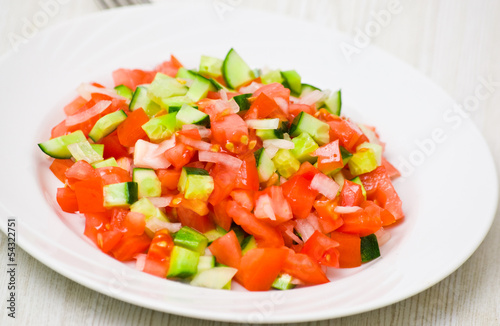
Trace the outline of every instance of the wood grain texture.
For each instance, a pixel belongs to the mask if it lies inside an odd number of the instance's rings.
[[[494,0],[428,1],[401,1],[402,12],[392,17],[391,21],[371,42],[411,65],[434,81],[460,103],[473,94],[481,77],[500,82],[500,2]],[[299,324],[305,326],[352,325],[500,325],[500,219],[498,214],[488,235],[480,247],[464,265],[443,281],[416,296],[390,306],[363,314],[332,320]],[[15,323],[7,318],[3,307],[0,311],[0,325],[136,325],[201,326],[230,324],[191,319],[157,312],[121,302],[88,289],[54,272],[18,248],[18,317]],[[360,0],[274,1],[257,0],[237,2],[234,10],[245,7],[283,14],[327,26],[332,26],[353,36],[373,19],[373,14],[388,8],[389,1],[364,1]],[[479,103],[479,108],[470,116],[485,136],[494,156],[496,165],[500,169],[500,84],[490,97]],[[36,0],[15,1],[0,0],[0,54],[9,50],[8,33],[19,31],[23,17],[31,17],[39,8]],[[70,2],[61,7],[61,12],[47,25],[96,10],[90,0]],[[0,264],[6,262],[6,236],[0,234]],[[0,286],[1,300],[6,299],[7,275],[2,272]],[[479,168],[464,172],[483,177]],[[464,155],[470,155],[470,149],[464,149]]]

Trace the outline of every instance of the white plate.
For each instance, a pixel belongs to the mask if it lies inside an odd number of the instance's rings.
[[[444,92],[408,66],[374,48],[364,49],[349,65],[339,50],[339,44],[350,40],[336,32],[282,17],[238,9],[226,14],[221,21],[210,4],[193,9],[181,5],[138,7],[101,13],[58,26],[42,33],[0,63],[0,79],[2,118],[0,123],[2,158],[0,173],[1,227],[5,233],[8,215],[17,217],[19,244],[35,258],[68,278],[95,290],[121,300],[160,311],[198,318],[240,322],[296,322],[341,317],[383,307],[421,292],[444,278],[465,262],[481,242],[491,225],[497,203],[497,178],[490,153],[481,135],[468,119],[443,119],[443,113],[452,107],[453,102]],[[283,292],[250,293],[245,291],[218,291],[192,287],[141,273],[101,253],[82,236],[82,218],[59,211],[55,198],[58,182],[48,169],[50,162],[37,147],[37,143],[48,139],[51,127],[63,119],[62,106],[75,96],[75,90],[81,82],[96,81],[111,84],[111,72],[118,67],[149,68],[174,54],[189,67],[195,67],[201,54],[223,57],[230,47],[235,47],[252,67],[266,66],[300,71],[304,81],[327,89],[342,85],[346,116],[357,116],[361,121],[377,126],[383,140],[387,142],[387,157],[397,164],[403,157],[414,162],[414,171],[396,182],[406,213],[405,222],[392,229],[392,240],[382,248],[382,258],[356,269],[337,271],[329,284]],[[439,128],[447,139],[438,144],[429,140]],[[425,152],[419,148],[418,142],[428,147]]]

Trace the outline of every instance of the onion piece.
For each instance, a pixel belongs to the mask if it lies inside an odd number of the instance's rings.
[[[293,227],[290,223],[286,228],[284,232],[295,242],[300,245],[304,243],[301,238],[297,236],[293,231]]]
[[[318,216],[314,213],[310,213],[306,219],[309,224],[316,230],[320,231],[321,233],[320,223],[319,225]]]
[[[81,97],[87,100],[88,102],[91,98],[91,94],[93,93],[97,93],[106,95],[117,99],[124,100],[128,103],[130,102],[128,99],[122,96],[118,95],[116,91],[112,89],[97,87],[87,83],[83,83],[78,87],[77,91]]]
[[[285,114],[288,114],[289,105],[288,101],[280,97],[275,97],[274,99],[276,103],[281,109]]]
[[[130,173],[131,173],[132,169],[132,160],[128,157],[121,157],[116,160],[118,167],[119,167]]]
[[[241,166],[243,162],[243,161],[239,159],[228,154],[221,153],[217,152],[205,151],[199,151],[198,153],[198,157],[199,161],[203,162],[207,162],[220,163],[225,165],[236,170],[238,170]]]
[[[310,106],[311,105],[315,104],[320,101],[321,101],[326,97],[324,93],[318,90],[315,90],[307,94],[299,99],[298,104],[305,104]]]
[[[276,154],[279,150],[279,148],[273,145],[268,145],[268,146],[264,148],[265,153],[269,156],[270,159],[272,159]]]
[[[169,232],[174,233],[180,230],[182,226],[181,223],[172,223],[161,220],[155,217],[149,219],[146,223],[146,227],[151,231],[154,233],[158,231],[163,229],[167,229]]]
[[[256,202],[255,207],[254,214],[256,218],[263,219],[268,218],[274,221],[276,221],[276,217],[273,209],[271,199],[268,194],[264,194],[259,197]]]
[[[218,92],[219,94],[221,99],[225,101],[228,101],[228,97],[226,91],[224,89],[220,89]]]
[[[201,137],[204,138],[208,138],[211,134],[211,130],[206,128],[207,127],[191,124],[187,124],[182,126],[182,130],[188,130],[197,129],[199,132]]]
[[[159,144],[158,143],[158,148],[151,154],[155,155],[161,155],[165,153],[168,149],[173,148],[176,144],[176,140],[175,135],[172,135],[172,137],[166,140],[165,140]]]
[[[140,139],[136,142],[135,146],[134,155],[134,165],[137,167],[157,169],[164,169],[168,168],[171,164],[164,156],[163,154],[155,154],[159,147],[159,145],[148,142]]]
[[[391,236],[390,232],[382,227],[374,234],[376,235],[379,247],[383,245],[389,241],[391,237]]]
[[[67,117],[65,121],[65,125],[68,126],[72,126],[83,122],[101,113],[107,109],[111,104],[112,102],[107,100],[98,101],[95,105],[88,109],[84,111]]]
[[[303,241],[306,242],[312,235],[315,231],[315,228],[305,219],[297,219],[295,228],[299,234],[300,234]]]
[[[283,139],[267,139],[263,141],[263,147],[266,148],[272,145],[273,146],[274,146],[281,149],[294,149],[295,144],[292,141]]]
[[[252,129],[257,129],[268,130],[277,129],[279,126],[279,118],[276,118],[272,119],[250,119],[245,121],[248,127]]]
[[[198,140],[193,139],[182,135],[181,134],[178,138],[179,141],[200,151],[210,151],[212,148],[212,144],[204,141]]]
[[[233,98],[232,99],[228,101],[232,113],[238,113],[240,111],[240,107],[239,106]]]
[[[342,214],[346,214],[355,213],[362,210],[362,208],[358,206],[336,206],[334,210],[335,213]]]
[[[169,205],[173,198],[173,196],[163,196],[161,197],[147,197],[150,202],[156,207],[161,208],[166,207]]]
[[[142,253],[134,256],[134,257],[136,260],[136,264],[135,266],[136,270],[143,271],[145,266],[147,255],[147,254]]]
[[[331,200],[335,199],[338,192],[340,186],[333,180],[327,176],[321,173],[317,173],[313,178],[310,185],[311,188],[316,190]]]
[[[252,82],[250,85],[243,87],[242,86],[239,90],[239,93],[243,94],[244,93],[253,93],[257,90],[263,86],[264,85],[256,82]]]

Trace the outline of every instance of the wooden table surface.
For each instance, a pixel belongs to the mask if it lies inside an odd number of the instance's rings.
[[[372,23],[381,10],[397,9],[387,24],[371,38],[371,42],[411,65],[434,81],[460,103],[473,93],[481,78],[496,81],[493,94],[479,103],[479,108],[471,117],[486,139],[494,156],[497,169],[500,163],[500,1],[493,0],[391,1],[327,1],[275,1],[213,0],[214,6],[221,3],[229,3],[234,11],[247,7],[292,16],[302,20],[314,21],[321,25],[332,26],[354,37]],[[491,230],[480,247],[464,265],[444,280],[431,288],[411,298],[384,308],[354,316],[326,321],[306,323],[302,325],[500,325],[500,220],[497,215]],[[18,247],[18,268],[17,317],[14,322],[7,316],[6,303],[8,276],[5,272],[0,274],[0,297],[3,303],[0,312],[0,325],[193,325],[202,326],[227,324],[186,318],[153,311],[119,301],[88,289],[54,272]],[[20,1],[0,0],[0,56],[11,49],[10,35],[21,32],[26,20],[30,21],[42,8],[41,3],[59,3],[57,12],[41,28],[98,10],[93,1],[43,0],[26,0]],[[7,262],[7,241],[3,232],[0,236],[1,243],[0,262]],[[466,172],[469,176],[486,177],[475,167]],[[464,155],[473,155],[473,149],[464,150]]]

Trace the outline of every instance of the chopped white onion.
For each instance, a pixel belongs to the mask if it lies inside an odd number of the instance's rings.
[[[378,144],[380,145],[381,143],[376,134],[369,126],[362,124],[358,124],[358,126],[363,133],[369,140],[370,143]]]
[[[255,207],[254,213],[255,217],[262,219],[267,218],[268,218],[274,221],[276,220],[276,218],[272,205],[271,199],[268,194],[264,194],[259,197],[256,202]]]
[[[204,138],[208,138],[211,134],[211,130],[206,128],[207,127],[191,124],[187,124],[182,126],[182,130],[188,130],[197,129],[199,132],[201,137]]]
[[[309,224],[316,230],[320,231],[321,233],[321,229],[319,224],[318,217],[315,213],[310,213],[306,219]]]
[[[78,87],[77,91],[81,97],[87,100],[88,102],[91,98],[91,94],[93,93],[97,93],[106,95],[116,99],[125,100],[128,104],[130,101],[126,98],[117,94],[116,90],[112,89],[97,87],[93,85],[87,83],[83,83]]]
[[[281,149],[294,149],[294,145],[295,145],[292,141],[283,139],[267,139],[263,141],[263,147],[266,148],[270,146],[274,146]]]
[[[180,230],[182,226],[181,223],[172,223],[161,220],[155,217],[149,219],[146,223],[146,228],[155,233],[156,232],[163,229],[167,229],[169,232],[174,233]]]
[[[285,229],[285,234],[287,234],[292,240],[298,244],[302,244],[304,243],[293,231],[293,227],[292,227]]]
[[[312,235],[315,231],[316,229],[305,219],[297,219],[295,228],[299,234],[300,234],[303,241],[306,242]]]
[[[381,246],[388,242],[390,240],[391,236],[390,232],[385,229],[382,226],[375,234],[377,238],[378,245]]]
[[[168,168],[171,164],[164,156],[163,154],[155,154],[159,147],[159,145],[155,144],[142,140],[138,140],[135,145],[134,156],[134,165],[137,167],[157,169],[164,169]]]
[[[173,148],[176,144],[176,140],[175,135],[172,135],[172,137],[160,143],[156,150],[153,153],[153,155],[160,155],[164,154],[166,150]]]
[[[116,160],[118,167],[119,167],[123,169],[130,173],[132,170],[132,160],[128,157],[121,157]]]
[[[284,99],[279,97],[275,97],[274,99],[276,103],[281,109],[285,114],[288,114],[289,105],[288,101]]]
[[[310,185],[311,188],[316,190],[320,193],[322,194],[329,199],[332,200],[336,197],[337,194],[339,189],[339,185],[333,180],[327,176],[321,173],[317,173],[313,178]]]
[[[279,148],[271,144],[264,148],[265,153],[268,155],[271,160],[276,154],[279,150]]]
[[[249,85],[244,87],[242,87],[239,89],[239,93],[243,94],[244,93],[253,93],[257,90],[263,86],[264,85],[259,83],[253,82]]]
[[[249,128],[253,129],[257,129],[268,130],[277,129],[279,126],[279,118],[275,118],[273,119],[252,119],[246,120],[246,123]]]
[[[298,102],[299,104],[312,105],[320,101],[324,100],[325,96],[326,95],[322,92],[318,90],[315,90],[311,92],[300,98]]]
[[[358,206],[336,206],[334,210],[335,213],[342,214],[346,214],[355,213],[362,210],[362,208]]]
[[[205,151],[199,151],[198,153],[198,157],[199,161],[203,162],[207,162],[220,163],[237,170],[240,168],[243,162],[239,159],[228,154],[221,153],[217,152]]]
[[[285,184],[283,183],[287,182],[287,179],[285,177],[281,176],[280,177],[280,185]]]
[[[230,108],[232,113],[238,113],[240,111],[240,107],[239,106],[233,98],[232,99],[228,101]]]
[[[210,151],[213,145],[209,143],[204,141],[198,140],[193,139],[182,135],[181,134],[178,138],[179,141],[200,151]]]
[[[147,255],[147,254],[142,253],[134,256],[134,257],[136,260],[136,264],[135,266],[136,270],[143,271],[145,266]]]
[[[173,196],[163,196],[161,197],[147,197],[150,202],[156,207],[161,208],[166,207],[169,205],[173,198]]]
[[[218,93],[219,93],[221,99],[225,101],[228,101],[228,97],[226,91],[224,89],[220,89]]]
[[[72,126],[83,122],[101,113],[107,109],[111,104],[112,102],[107,100],[98,101],[95,105],[88,109],[84,111],[67,117],[65,121],[65,125],[68,126]]]

